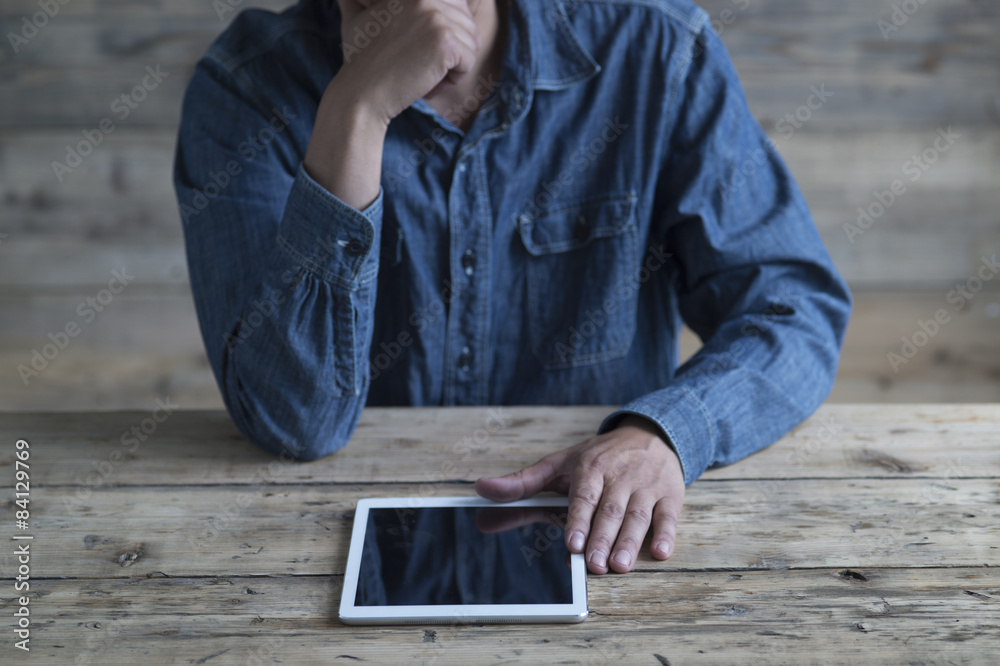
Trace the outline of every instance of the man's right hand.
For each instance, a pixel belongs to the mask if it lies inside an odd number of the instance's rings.
[[[328,86],[320,103],[308,148],[303,162],[306,171],[317,183],[350,206],[362,210],[372,203],[379,194],[383,145],[389,122],[418,99],[431,96],[473,69],[480,40],[467,0],[338,0],[342,15],[342,37],[345,49],[345,62]]]
[[[345,60],[342,70],[349,87],[359,96],[369,100],[371,110],[386,124],[417,100],[433,95],[445,86],[455,83],[473,68],[480,42],[477,26],[467,0],[338,0],[342,15],[341,33],[345,52]]]

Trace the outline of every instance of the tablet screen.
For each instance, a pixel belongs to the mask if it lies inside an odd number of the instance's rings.
[[[569,552],[565,546],[562,527],[566,522],[566,506],[500,507],[468,507],[373,508],[369,510],[362,552],[355,606],[421,606],[487,604],[570,604],[573,600]]]

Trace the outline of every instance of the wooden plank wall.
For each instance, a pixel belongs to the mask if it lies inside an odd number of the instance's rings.
[[[754,112],[796,174],[831,253],[855,291],[857,302],[833,401],[994,401],[1000,398],[1000,279],[990,281],[960,310],[946,300],[949,291],[975,277],[981,258],[1000,251],[1000,4],[985,1],[813,0],[702,0],[731,52]],[[15,52],[8,33],[19,33],[40,7],[34,0],[5,0],[0,8],[0,236],[0,410],[145,408],[166,395],[186,408],[222,406],[205,358],[192,305],[170,170],[181,96],[196,60],[234,14],[220,17],[211,0],[71,0]],[[170,75],[109,135],[80,166],[57,181],[50,164],[65,157],[65,147],[110,115],[112,101],[140,81],[149,65]],[[26,387],[16,369],[70,321],[81,322],[82,332]],[[136,275],[135,281],[89,324],[80,320],[77,305],[105,287],[114,270],[124,267]],[[912,360],[894,370],[886,357],[941,308],[950,318]],[[843,230],[897,178],[907,190],[852,244]],[[910,157],[931,147],[940,129],[959,135],[914,182],[906,171]],[[289,0],[248,0],[229,4],[281,9]],[[831,96],[815,109],[808,108],[813,88]],[[893,6],[905,5],[915,13],[893,15]],[[690,336],[682,345],[688,354],[698,345]]]

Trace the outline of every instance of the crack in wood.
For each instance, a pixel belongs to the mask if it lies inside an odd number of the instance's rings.
[[[993,597],[972,591],[968,590],[963,590],[965,594],[981,599],[985,600],[989,599],[993,599]]]
[[[845,579],[867,582],[868,578],[863,574],[859,572],[849,569],[845,569],[838,572],[839,576]]]

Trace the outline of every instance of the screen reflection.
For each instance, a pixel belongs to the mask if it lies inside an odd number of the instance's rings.
[[[572,604],[572,588],[568,552],[564,543],[565,507],[423,507],[419,508],[376,508],[369,511],[355,604],[361,606],[502,604]]]

